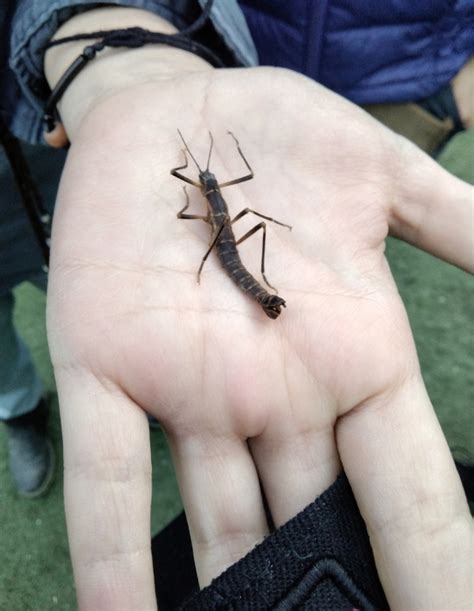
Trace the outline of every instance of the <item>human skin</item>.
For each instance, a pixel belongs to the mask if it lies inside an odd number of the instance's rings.
[[[48,334],[60,401],[64,445],[65,501],[71,553],[80,609],[152,609],[156,607],[150,549],[151,467],[147,413],[159,419],[168,439],[189,523],[200,585],[206,585],[268,534],[261,487],[277,527],[308,505],[345,469],[366,524],[383,586],[392,609],[469,609],[472,524],[469,510],[449,450],[424,387],[408,319],[384,255],[384,242],[389,232],[472,272],[472,188],[450,175],[420,151],[335,94],[296,73],[270,68],[215,70],[193,54],[156,45],[136,50],[107,51],[78,76],[63,97],[59,110],[71,144],[55,210],[48,303]],[[235,133],[255,173],[255,180],[222,190],[233,215],[247,206],[293,226],[292,232],[268,223],[266,272],[289,306],[273,322],[229,280],[213,255],[207,261],[198,287],[195,274],[210,238],[207,224],[175,218],[184,203],[182,183],[169,174],[183,159],[176,128],[180,128],[198,161],[207,159],[209,128],[216,139],[211,168],[222,182],[247,172],[227,131]],[[55,35],[137,25],[158,31],[174,31],[164,20],[145,12],[128,9],[101,9],[72,18]],[[76,43],[47,52],[45,68],[52,86],[85,45]],[[258,234],[240,247],[245,264],[258,276],[261,243]],[[206,210],[198,190],[190,187],[191,213]],[[255,223],[250,217],[234,226],[238,237]]]
[[[454,78],[452,83],[453,93],[461,120],[465,128],[474,129],[474,57],[471,57]]]

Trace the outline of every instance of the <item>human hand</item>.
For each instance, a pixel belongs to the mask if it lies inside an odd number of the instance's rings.
[[[49,336],[61,405],[64,442],[66,511],[79,600],[83,608],[147,608],[155,605],[149,546],[150,465],[147,411],[161,422],[170,444],[189,523],[200,584],[206,584],[260,541],[267,532],[260,483],[278,527],[326,490],[344,466],[367,526],[382,582],[392,608],[461,608],[467,605],[470,516],[450,454],[425,391],[407,318],[384,256],[384,241],[389,230],[468,268],[460,228],[438,221],[468,203],[473,191],[348,102],[296,74],[270,68],[216,71],[201,67],[186,73],[178,72],[109,95],[69,123],[72,142],[55,212],[48,309]],[[213,254],[207,262],[198,287],[195,274],[209,241],[209,227],[200,221],[180,221],[175,216],[185,203],[180,182],[168,174],[183,159],[176,128],[180,128],[196,158],[205,163],[210,128],[216,141],[211,168],[221,182],[243,174],[243,166],[226,131],[233,130],[255,172],[255,180],[222,191],[234,215],[246,206],[293,226],[293,232],[268,224],[266,272],[289,307],[273,322],[229,280]],[[261,243],[256,235],[240,248],[245,265],[258,277]],[[190,186],[191,212],[204,213],[202,197]],[[237,238],[253,225],[250,217],[235,225]],[[440,218],[425,216],[439,202]]]

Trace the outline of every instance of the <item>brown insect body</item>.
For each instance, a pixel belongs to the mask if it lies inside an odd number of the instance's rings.
[[[204,256],[198,271],[198,283],[202,268],[211,251],[215,248],[219,259],[223,267],[229,276],[239,287],[243,291],[260,304],[264,311],[270,318],[275,319],[280,315],[282,307],[286,307],[285,300],[275,294],[269,293],[245,268],[240,258],[237,245],[261,229],[263,233],[261,268],[262,275],[267,285],[272,288],[265,275],[264,264],[266,233],[266,224],[262,221],[237,241],[232,228],[232,224],[249,213],[283,226],[291,230],[290,226],[248,208],[241,211],[234,219],[230,218],[227,205],[221,193],[222,187],[238,184],[253,178],[253,171],[244,156],[237,140],[230,131],[229,133],[234,139],[239,153],[250,173],[242,177],[219,184],[214,174],[208,170],[213,141],[211,133],[211,144],[208,157],[207,168],[202,171],[179,130],[178,131],[186,149],[191,156],[199,171],[199,183],[179,172],[187,167],[188,163],[185,150],[185,164],[171,170],[172,175],[200,189],[208,204],[208,211],[207,216],[185,213],[189,206],[189,200],[185,187],[186,204],[177,215],[179,219],[198,219],[204,221],[212,226],[212,231],[209,249]]]
[[[232,280],[246,293],[258,303],[270,318],[276,319],[281,312],[281,307],[286,307],[286,301],[279,296],[270,294],[248,271],[242,263],[237,247],[236,239],[232,227],[227,205],[221,193],[216,177],[209,171],[200,173],[199,177],[202,187],[202,191],[208,202],[209,216],[213,231],[211,239],[211,244],[219,231],[215,246],[217,255],[224,269]]]

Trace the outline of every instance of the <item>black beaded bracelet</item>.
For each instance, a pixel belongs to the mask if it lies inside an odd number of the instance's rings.
[[[149,31],[139,27],[134,27],[122,29],[99,31],[71,36],[52,41],[45,47],[48,48],[69,42],[80,40],[95,39],[100,39],[93,44],[86,46],[81,54],[73,62],[59,80],[49,97],[44,108],[43,120],[45,124],[46,132],[51,132],[59,119],[57,105],[70,84],[91,60],[95,58],[97,53],[108,47],[115,48],[119,47],[138,48],[148,44],[162,44],[185,50],[194,53],[215,67],[226,67],[219,57],[207,47],[189,37],[202,28],[208,20],[212,6],[214,0],[208,0],[199,18],[187,28],[175,34],[167,34]]]

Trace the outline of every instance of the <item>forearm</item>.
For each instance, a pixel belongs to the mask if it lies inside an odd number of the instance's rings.
[[[213,69],[204,60],[190,52],[162,45],[154,44],[135,49],[128,48],[106,49],[98,54],[90,63],[73,81],[64,94],[59,105],[59,112],[68,137],[72,141],[84,117],[103,100],[110,97],[131,86],[171,79],[185,73]],[[109,7],[108,8],[92,10],[74,17],[64,24],[55,34],[54,39],[100,30],[126,28],[136,26],[156,32],[171,34],[177,31],[168,21],[147,11],[138,9]],[[47,52],[45,59],[45,71],[49,84],[53,88],[75,58],[79,56],[90,41],[81,40],[50,48]]]

